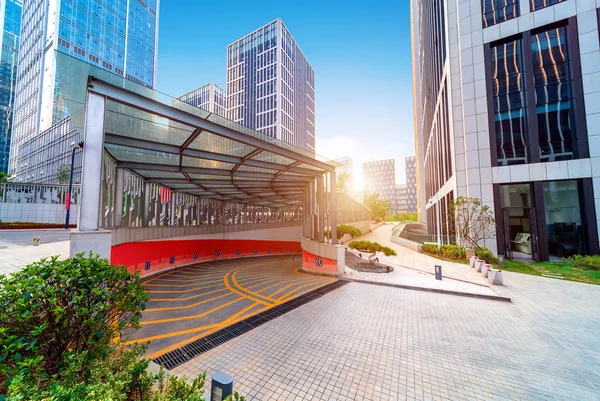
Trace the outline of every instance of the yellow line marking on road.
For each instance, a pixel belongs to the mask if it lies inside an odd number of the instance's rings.
[[[187,305],[174,307],[152,308],[143,310],[143,313],[150,312],[162,311],[173,310],[187,309],[195,307],[227,296],[232,294],[228,293],[223,295],[222,295],[205,300],[193,304]],[[224,289],[217,290],[202,294],[202,295],[206,295],[224,291],[228,291],[225,287]]]
[[[236,280],[236,275],[239,270],[236,270],[231,277],[231,278],[233,285],[241,290],[261,299],[264,299],[271,302],[275,302],[275,300],[271,298],[250,290],[238,284]]]
[[[272,297],[286,288],[293,285],[298,285],[307,282],[314,282],[314,279],[296,278],[291,277],[290,279],[286,280],[277,280],[277,283],[261,289],[257,292],[261,293],[264,291],[282,284],[288,284],[288,285],[277,291],[268,295]],[[251,287],[246,287],[248,288],[252,288],[257,286],[249,286]]]
[[[308,287],[312,287],[317,288],[322,286],[326,284],[319,285],[319,283],[310,283],[312,284],[308,284],[297,287],[291,291],[285,294],[278,298],[277,299],[278,302],[282,303],[292,298],[299,296],[306,291],[297,294],[293,294],[302,288]]]
[[[228,289],[224,288],[208,292],[203,292],[203,293],[182,298],[152,298],[147,302],[157,301],[155,302],[170,301],[183,301],[197,298],[210,294],[222,291],[226,291]],[[207,286],[206,288],[207,288],[219,286],[222,284],[218,284],[218,285]],[[148,311],[148,309],[145,310]]]
[[[207,326],[203,326],[201,329],[210,330],[207,332],[203,332],[200,334],[179,342],[163,349],[155,352],[146,357],[152,359],[171,351],[177,349],[198,339],[206,336],[238,321],[245,319],[247,317],[239,317],[259,304],[258,303],[254,303],[241,310],[227,319],[219,323]],[[171,334],[175,336],[182,334],[189,334],[187,333],[176,332]],[[254,314],[269,308],[263,308],[252,314]]]
[[[241,283],[244,285],[255,283],[262,283],[272,280],[269,278],[259,278],[259,279],[248,281]]]
[[[146,286],[157,287],[157,286],[164,287],[189,287],[189,286],[197,284],[198,283],[194,283],[190,284],[146,284]],[[217,280],[204,281],[203,283],[207,283],[206,284],[210,283],[217,282],[221,281],[221,279],[217,279]]]
[[[218,306],[210,310],[197,315],[179,317],[163,319],[154,320],[141,322],[143,328],[147,325],[165,323],[184,320],[188,320],[201,318],[210,314],[233,304],[240,301],[245,298],[238,298],[226,303]],[[228,295],[234,295],[232,294],[225,294]],[[221,298],[220,296],[216,298]]]
[[[256,298],[249,296],[249,295],[237,290],[229,284],[229,279],[230,275],[231,275],[237,271],[238,270],[236,270],[229,272],[224,278],[224,282],[226,287],[232,292],[240,296],[265,305],[271,306],[272,304],[257,297]],[[240,269],[244,268],[243,266],[242,268],[238,268]],[[236,285],[234,281],[233,283],[235,285]]]
[[[204,281],[207,279],[218,279],[222,278],[225,273],[223,273],[223,274],[201,276],[196,277],[198,278],[188,279],[175,279],[168,277],[170,278],[161,278],[161,281],[171,282],[182,283],[195,283],[199,282]],[[149,284],[153,286],[158,284]]]
[[[171,293],[169,294],[178,293],[185,293],[194,291],[206,288],[216,287],[221,285],[220,282],[222,280],[218,280],[219,284],[213,284],[206,286],[195,287],[195,288],[184,290],[146,290],[146,292],[151,293]],[[186,299],[184,298],[178,298],[181,299]]]

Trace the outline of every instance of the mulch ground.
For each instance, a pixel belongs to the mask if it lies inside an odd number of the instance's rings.
[[[346,251],[346,266],[354,270],[363,272],[376,273],[387,273],[393,271],[392,267],[384,264],[373,261],[369,261],[368,258],[369,254],[362,254],[362,258],[351,252]]]

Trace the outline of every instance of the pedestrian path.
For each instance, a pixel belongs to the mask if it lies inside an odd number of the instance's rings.
[[[10,245],[0,248],[0,274],[9,274],[20,270],[30,263],[56,255],[58,255],[60,260],[66,259],[69,255],[70,241],[62,241],[50,243],[42,243],[38,246],[30,245]]]

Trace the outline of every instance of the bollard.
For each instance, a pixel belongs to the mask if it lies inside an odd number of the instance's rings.
[[[475,264],[476,271],[480,273],[481,273],[484,263],[484,261],[480,259],[478,259]]]
[[[435,265],[435,276],[436,280],[442,280],[442,266],[440,265]]]
[[[211,393],[210,401],[221,401],[233,394],[233,378],[229,375],[222,372],[217,372],[212,376]]]

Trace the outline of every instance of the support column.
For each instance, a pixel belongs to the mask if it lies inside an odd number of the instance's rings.
[[[171,205],[171,210],[169,218],[170,222],[170,226],[173,227],[175,226],[175,217],[176,205],[175,192],[173,191],[171,191],[170,201]]]
[[[318,215],[317,220],[318,224],[317,231],[317,237],[316,239],[320,242],[324,242],[324,227],[325,207],[324,180],[324,176],[317,177],[317,197]]]
[[[115,213],[114,216],[114,223],[115,227],[121,227],[123,224],[123,203],[124,181],[124,169],[117,167],[116,171],[116,175],[114,197],[115,197],[114,202]]]
[[[330,222],[331,228],[332,244],[335,245],[338,243],[337,234],[337,211],[336,202],[337,198],[336,189],[336,173],[331,171],[330,176]]]
[[[91,251],[99,255],[103,258],[110,258],[112,239],[112,232],[99,230],[101,198],[101,189],[104,145],[104,129],[106,98],[102,96],[88,91],[86,100],[85,119],[84,148],[82,166],[81,193],[78,221],[78,230],[71,232],[70,255],[72,257],[79,253],[87,253]]]
[[[142,226],[144,227],[148,227],[149,225],[149,214],[151,195],[151,184],[149,183],[145,183],[144,194],[144,203],[142,221]]]
[[[103,157],[104,133],[105,107],[106,99],[102,96],[94,93],[88,92],[87,97],[85,125],[84,147],[82,167],[81,201],[79,210],[78,231],[97,231],[99,227],[102,171]]]

